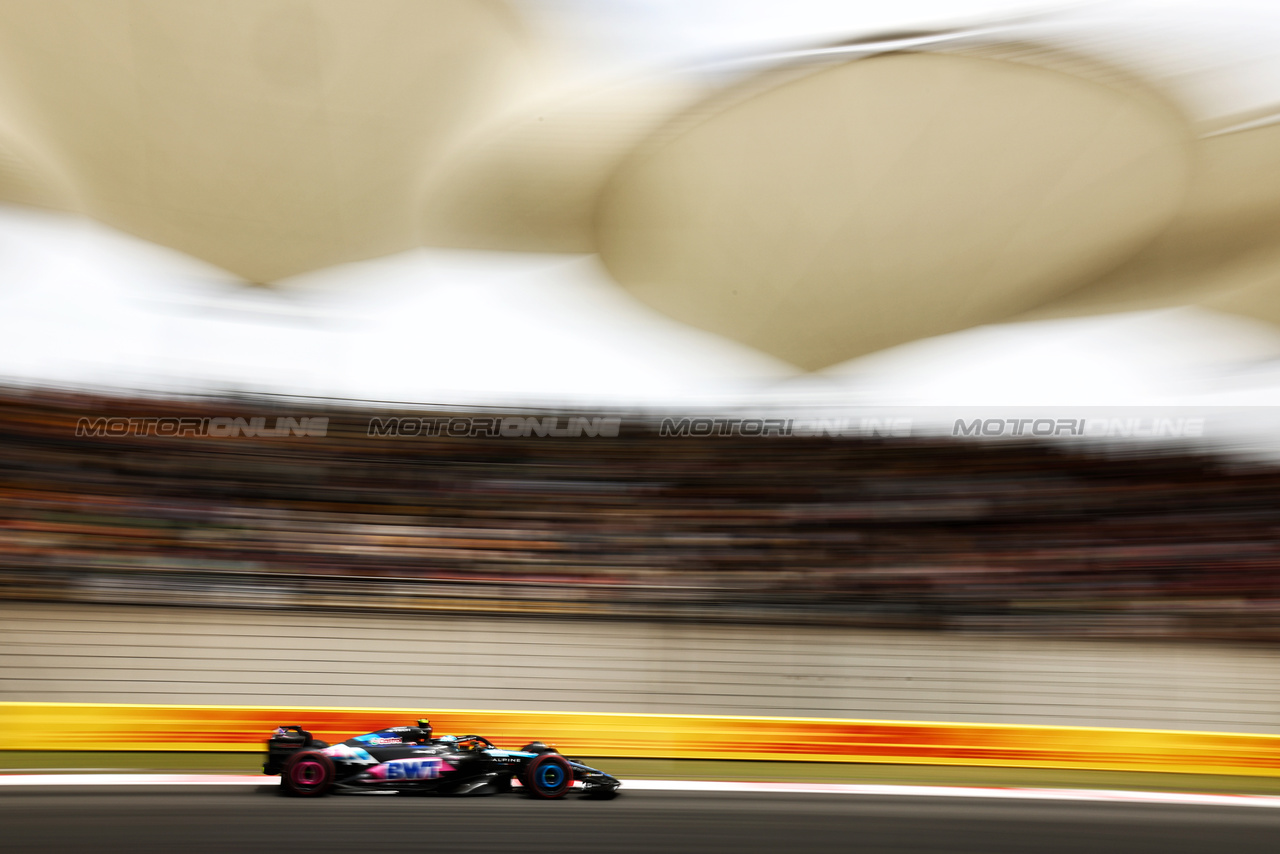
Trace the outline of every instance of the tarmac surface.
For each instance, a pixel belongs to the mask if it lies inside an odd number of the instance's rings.
[[[1150,804],[1017,801],[921,797],[633,791],[607,802],[571,798],[547,803],[515,795],[466,798],[355,795],[306,800],[280,797],[277,786],[102,787],[0,788],[0,819],[6,852],[237,852],[409,851],[534,853],[539,852],[704,852],[735,851],[972,852],[976,854],[1083,852],[1125,852],[1129,854],[1275,851],[1280,840],[1280,809]]]

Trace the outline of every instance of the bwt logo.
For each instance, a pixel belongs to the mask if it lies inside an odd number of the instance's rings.
[[[1036,437],[1067,436],[1142,438],[1196,438],[1204,435],[1204,418],[1171,418],[1051,419],[1047,418],[987,419],[976,418],[967,423],[962,419],[956,419],[951,436],[997,437],[1004,436],[1032,436]]]
[[[397,760],[386,763],[386,780],[412,780],[433,779],[439,776],[441,768],[441,760],[437,758],[430,758],[417,760]]]
[[[75,436],[80,437],[106,437],[151,436],[172,437],[187,436],[221,438],[285,437],[289,436],[319,438],[326,437],[329,417],[277,417],[272,427],[266,427],[267,419],[263,417],[244,418],[240,417],[82,417],[77,420]]]
[[[533,436],[541,437],[576,438],[580,436],[614,438],[620,434],[621,417],[589,417],[577,416],[566,418],[563,425],[557,415],[538,418],[516,416],[496,417],[405,417],[371,418],[366,435],[370,437],[390,436],[403,437],[490,437],[525,438]]]

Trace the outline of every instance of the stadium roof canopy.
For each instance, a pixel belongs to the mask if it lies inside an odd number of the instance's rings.
[[[1158,31],[1136,37],[1136,17],[1120,24],[1071,15],[850,40],[847,25],[785,51],[762,51],[705,66],[607,80],[582,64],[534,4],[494,0],[188,0],[12,0],[0,8],[0,201],[77,213],[261,284],[420,247],[598,255],[609,277],[643,302],[676,319],[811,371],[919,339],[996,322],[1193,305],[1280,322],[1280,128],[1267,109],[1212,108],[1185,55],[1152,63],[1118,45],[1170,45]]]

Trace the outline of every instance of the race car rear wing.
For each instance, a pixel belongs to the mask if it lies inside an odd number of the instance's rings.
[[[279,774],[285,763],[291,755],[304,748],[319,748],[328,747],[327,743],[314,738],[310,732],[297,725],[282,725],[277,728],[267,741],[267,754],[262,773],[272,775]]]

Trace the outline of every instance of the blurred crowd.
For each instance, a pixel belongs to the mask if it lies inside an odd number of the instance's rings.
[[[1098,445],[893,438],[659,436],[656,418],[623,416],[618,436],[369,436],[369,417],[425,414],[293,400],[120,398],[67,392],[8,389],[0,394],[0,598],[241,607],[406,610],[712,620],[836,623],[848,625],[1262,640],[1280,640],[1280,469],[1185,450],[1135,453]],[[328,416],[324,436],[76,435],[83,418],[140,418],[307,417]]]

